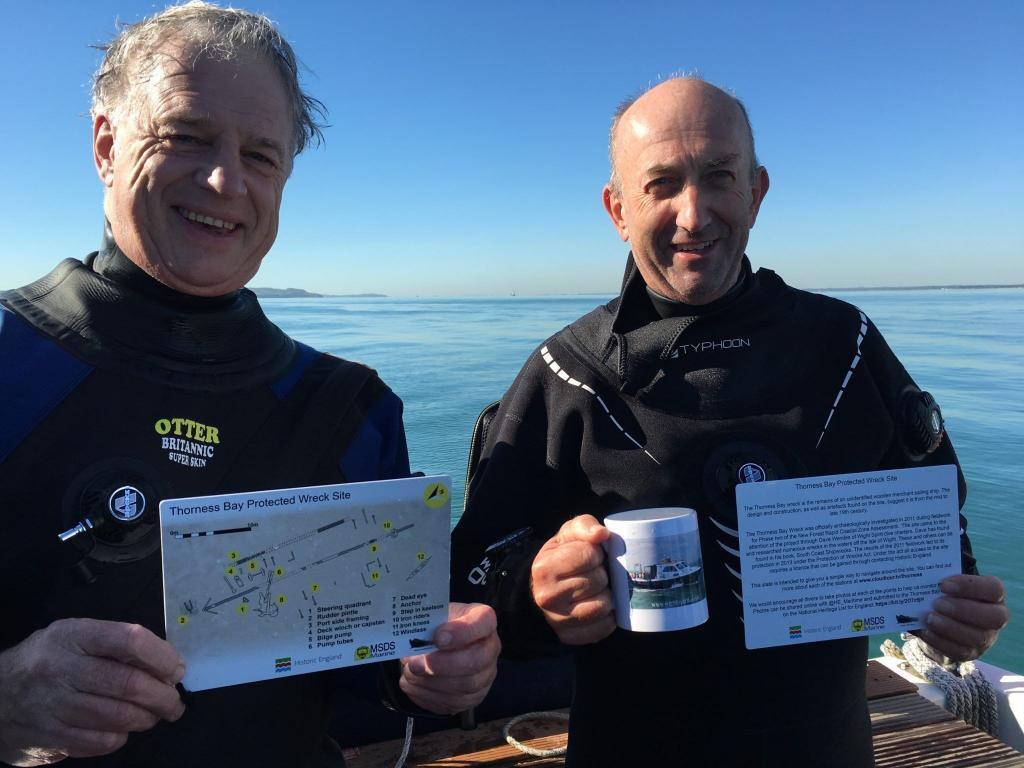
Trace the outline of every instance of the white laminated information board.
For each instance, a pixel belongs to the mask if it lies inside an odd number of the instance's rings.
[[[939,592],[939,581],[961,571],[956,466],[939,466],[739,484],[736,491],[741,556],[745,639],[749,649],[917,629]]]
[[[450,478],[439,476],[168,500],[160,503],[166,637],[186,661],[185,688],[199,690],[401,657],[432,649],[432,632],[448,618]]]

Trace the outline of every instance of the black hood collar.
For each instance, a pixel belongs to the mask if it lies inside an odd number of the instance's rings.
[[[225,296],[207,298],[183,295],[157,282],[128,260],[112,241],[105,239],[102,250],[89,255],[84,262],[67,258],[48,275],[27,286],[0,294],[0,302],[26,320],[29,324],[90,364],[114,367],[152,381],[185,388],[197,387],[221,391],[276,379],[285,372],[295,353],[295,343],[266,318],[255,295],[246,288]]]
[[[185,310],[206,310],[226,308],[238,297],[239,290],[221,296],[207,297],[195,296],[182,293],[159,282],[130,260],[114,241],[109,222],[105,226],[100,249],[86,257],[85,264],[98,274],[124,287],[164,305]]]
[[[619,296],[619,303],[614,312],[613,331],[623,333],[633,330],[642,325],[663,319],[695,318],[699,316],[709,315],[729,307],[749,289],[752,283],[752,269],[748,257],[744,255],[741,264],[741,271],[736,283],[724,296],[706,305],[688,305],[662,297],[658,297],[664,304],[672,306],[671,317],[663,316],[653,305],[650,289],[636,266],[633,255],[631,251],[628,256]]]
[[[621,391],[633,393],[649,384],[680,343],[680,339],[692,326],[706,320],[740,316],[756,301],[758,306],[764,306],[761,299],[786,287],[784,283],[773,271],[763,268],[753,274],[748,258],[743,257],[743,287],[701,309],[699,314],[673,316],[662,319],[654,307],[647,291],[647,286],[630,253],[626,265],[620,295],[607,304],[595,310],[570,326],[570,331],[591,356],[596,352],[602,365],[611,372]]]

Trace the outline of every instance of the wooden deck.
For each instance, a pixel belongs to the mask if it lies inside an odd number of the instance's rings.
[[[1024,756],[990,736],[962,722],[946,711],[921,697],[914,686],[876,662],[868,662],[866,681],[873,732],[876,768],[1024,768]],[[561,757],[543,758],[527,756],[504,742],[501,733],[506,719],[479,724],[475,730],[452,730],[414,737],[406,768],[500,768],[561,766],[565,763]],[[548,749],[566,744],[565,721],[524,721],[515,727],[514,736],[533,748]],[[358,756],[349,760],[350,768],[393,768],[402,747],[401,739],[362,747]]]

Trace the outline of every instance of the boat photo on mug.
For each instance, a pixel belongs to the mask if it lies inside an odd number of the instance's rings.
[[[626,511],[607,516],[604,523],[613,534],[605,544],[609,557],[610,579],[614,598],[617,624],[622,628],[637,631],[667,631],[690,628],[704,623],[708,617],[705,585],[699,535],[695,511],[687,508],[655,508]]]

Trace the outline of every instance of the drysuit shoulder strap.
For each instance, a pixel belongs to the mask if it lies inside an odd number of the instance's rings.
[[[267,419],[256,438],[226,475],[221,485],[225,492],[258,488],[295,487],[305,485],[345,482],[339,462],[365,420],[372,405],[387,388],[373,369],[361,364],[320,353],[288,398]],[[251,477],[252,467],[261,467],[265,473],[258,477]]]

